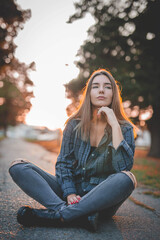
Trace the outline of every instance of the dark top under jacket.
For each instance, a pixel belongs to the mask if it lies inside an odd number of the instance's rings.
[[[56,168],[56,176],[61,186],[63,193],[64,198],[71,194],[77,194],[76,185],[80,184],[84,192],[88,192],[104,180],[111,174],[125,170],[131,170],[133,163],[133,159],[135,147],[133,131],[133,127],[128,123],[120,125],[124,139],[121,142],[116,150],[113,146],[112,141],[112,132],[111,127],[106,128],[104,135],[101,140],[98,146],[91,148],[90,141],[86,142],[82,140],[80,136],[77,136],[75,128],[80,120],[76,119],[71,119],[67,124],[63,132],[63,136],[61,148],[60,153],[57,159]]]

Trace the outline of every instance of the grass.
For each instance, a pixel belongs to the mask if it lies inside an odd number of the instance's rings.
[[[135,162],[132,170],[133,174],[135,174],[137,181],[145,185],[148,185],[154,188],[158,188],[160,191],[160,160],[155,160],[140,158],[135,158]]]
[[[155,189],[155,191],[154,192],[150,191],[144,193],[146,194],[151,194],[155,196],[156,197],[160,197],[160,159],[150,158],[152,157],[147,157],[147,151],[145,150],[138,150],[138,148],[135,154],[135,158],[134,165],[132,171],[135,175],[137,179],[138,183],[148,186]]]

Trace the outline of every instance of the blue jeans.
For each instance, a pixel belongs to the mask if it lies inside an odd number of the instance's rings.
[[[47,208],[57,211],[65,221],[70,221],[81,216],[94,213],[98,211],[100,215],[107,218],[113,216],[121,205],[130,195],[134,189],[134,185],[132,181],[129,176],[122,172],[112,174],[105,180],[98,185],[89,192],[87,193],[82,193],[81,189],[77,189],[77,194],[81,196],[81,200],[77,203],[72,205],[67,205],[65,199],[63,199],[63,194],[60,186],[55,176],[51,175],[30,162],[25,162],[23,163],[18,163],[10,167],[9,172],[12,178],[17,185],[28,195]]]

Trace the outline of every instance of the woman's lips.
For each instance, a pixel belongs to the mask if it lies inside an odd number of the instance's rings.
[[[98,96],[100,97],[96,97],[100,100],[104,100],[106,98],[102,96]]]

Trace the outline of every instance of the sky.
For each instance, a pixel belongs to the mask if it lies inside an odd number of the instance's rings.
[[[32,108],[26,118],[26,122],[28,125],[39,126],[47,126],[49,129],[64,128],[64,124],[67,119],[67,115],[65,110],[70,101],[65,98],[65,89],[64,84],[77,77],[79,70],[73,62],[77,59],[76,55],[79,48],[87,38],[87,31],[90,26],[94,24],[94,20],[88,13],[85,18],[76,21],[71,24],[67,24],[66,22],[71,15],[75,13],[74,2],[76,1],[70,0],[16,0],[22,9],[31,9],[32,16],[24,25],[24,29],[20,31],[14,42],[17,46],[15,56],[22,62],[29,64],[34,61],[36,64],[36,71],[30,73],[30,79],[33,81],[34,85],[33,91],[35,96],[32,100]]]

